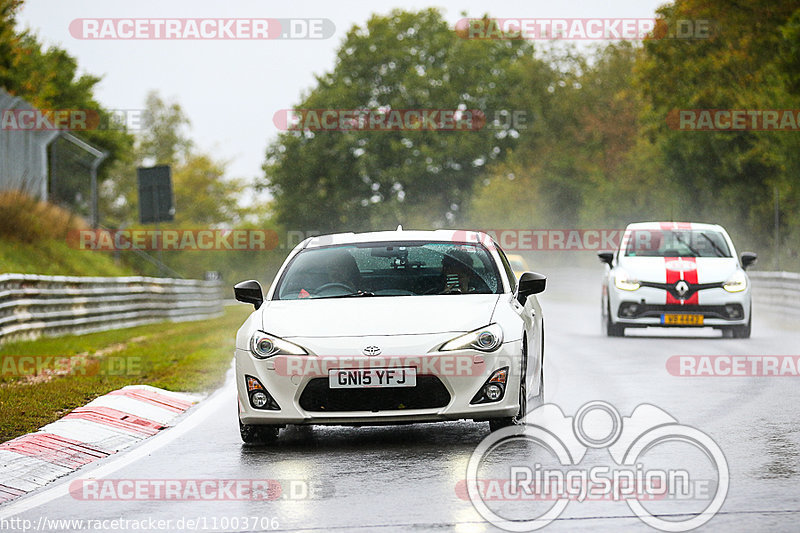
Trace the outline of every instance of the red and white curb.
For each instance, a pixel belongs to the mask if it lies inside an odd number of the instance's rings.
[[[97,398],[85,406],[77,408],[59,420],[43,427],[37,431],[0,444],[0,505],[41,487],[90,463],[126,449],[148,438],[169,427],[177,418],[198,401],[199,396],[172,392],[145,385],[125,387]]]

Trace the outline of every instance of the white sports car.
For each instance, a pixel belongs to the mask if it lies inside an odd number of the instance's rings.
[[[489,422],[492,430],[519,422],[528,410],[543,403],[543,316],[535,294],[544,291],[546,281],[543,275],[527,272],[517,280],[503,251],[486,234],[462,231],[404,231],[399,227],[397,231],[329,235],[306,239],[290,253],[264,297],[260,283],[250,280],[235,285],[235,299],[256,306],[236,336],[235,364],[241,437],[246,443],[274,439],[286,424],[336,424],[361,425],[470,419]]]
[[[607,336],[623,336],[626,328],[655,326],[662,327],[711,327],[722,330],[725,337],[749,338],[751,333],[751,302],[750,281],[745,269],[756,261],[756,254],[744,251],[738,259],[733,243],[722,226],[696,223],[648,222],[631,224],[625,229],[620,248],[615,252],[599,252],[599,257],[608,267],[602,286],[601,313]]]

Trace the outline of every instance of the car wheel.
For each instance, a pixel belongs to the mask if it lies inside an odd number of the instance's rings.
[[[607,309],[607,312],[605,324],[606,328],[606,335],[610,337],[620,337],[624,336],[625,327],[617,324],[614,324],[611,318],[610,305]]]
[[[523,337],[523,344],[519,393],[519,401],[520,407],[517,415],[510,417],[497,418],[489,421],[490,431],[494,432],[500,429],[514,425],[520,425],[528,411],[527,408],[527,387],[526,383],[527,371],[527,337]]]
[[[276,440],[279,432],[279,428],[275,426],[265,425],[259,425],[243,424],[239,419],[240,434],[242,441],[249,444],[261,444],[271,442]]]
[[[731,328],[733,338],[750,338],[751,334],[751,329],[752,317],[750,317],[747,324],[742,326],[735,326]]]

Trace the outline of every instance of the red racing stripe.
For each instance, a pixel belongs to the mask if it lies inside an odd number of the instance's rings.
[[[673,285],[682,280],[691,285],[697,284],[698,278],[696,258],[692,257],[665,257],[666,281],[667,285]],[[689,298],[684,300],[676,298],[667,290],[666,301],[667,304],[689,305],[695,305],[699,304],[699,299],[697,291]],[[680,265],[682,263],[691,263],[684,268],[670,268],[670,266]]]
[[[683,229],[688,230],[692,229],[692,223],[680,222],[660,222],[660,230],[666,230]]]
[[[683,278],[690,286],[698,284],[698,276],[696,258],[694,257],[687,257],[682,260],[693,264],[693,268],[683,271]],[[699,292],[694,292],[690,298],[686,299],[683,303],[687,305],[699,305]]]

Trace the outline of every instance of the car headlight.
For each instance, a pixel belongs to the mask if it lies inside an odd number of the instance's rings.
[[[633,278],[626,270],[618,268],[615,272],[615,286],[619,289],[629,291],[633,291],[637,290],[640,286],[639,281]]]
[[[250,343],[250,351],[256,358],[263,359],[277,355],[307,355],[307,352],[301,347],[273,335],[268,334],[262,331],[257,331],[251,336]]]
[[[745,273],[741,270],[737,270],[723,285],[723,287],[726,291],[734,293],[744,291],[747,286],[747,278]]]
[[[440,349],[440,351],[449,351],[467,349],[475,349],[480,351],[489,352],[497,350],[502,345],[503,339],[503,335],[502,328],[496,323],[473,331],[455,338],[445,343]]]

